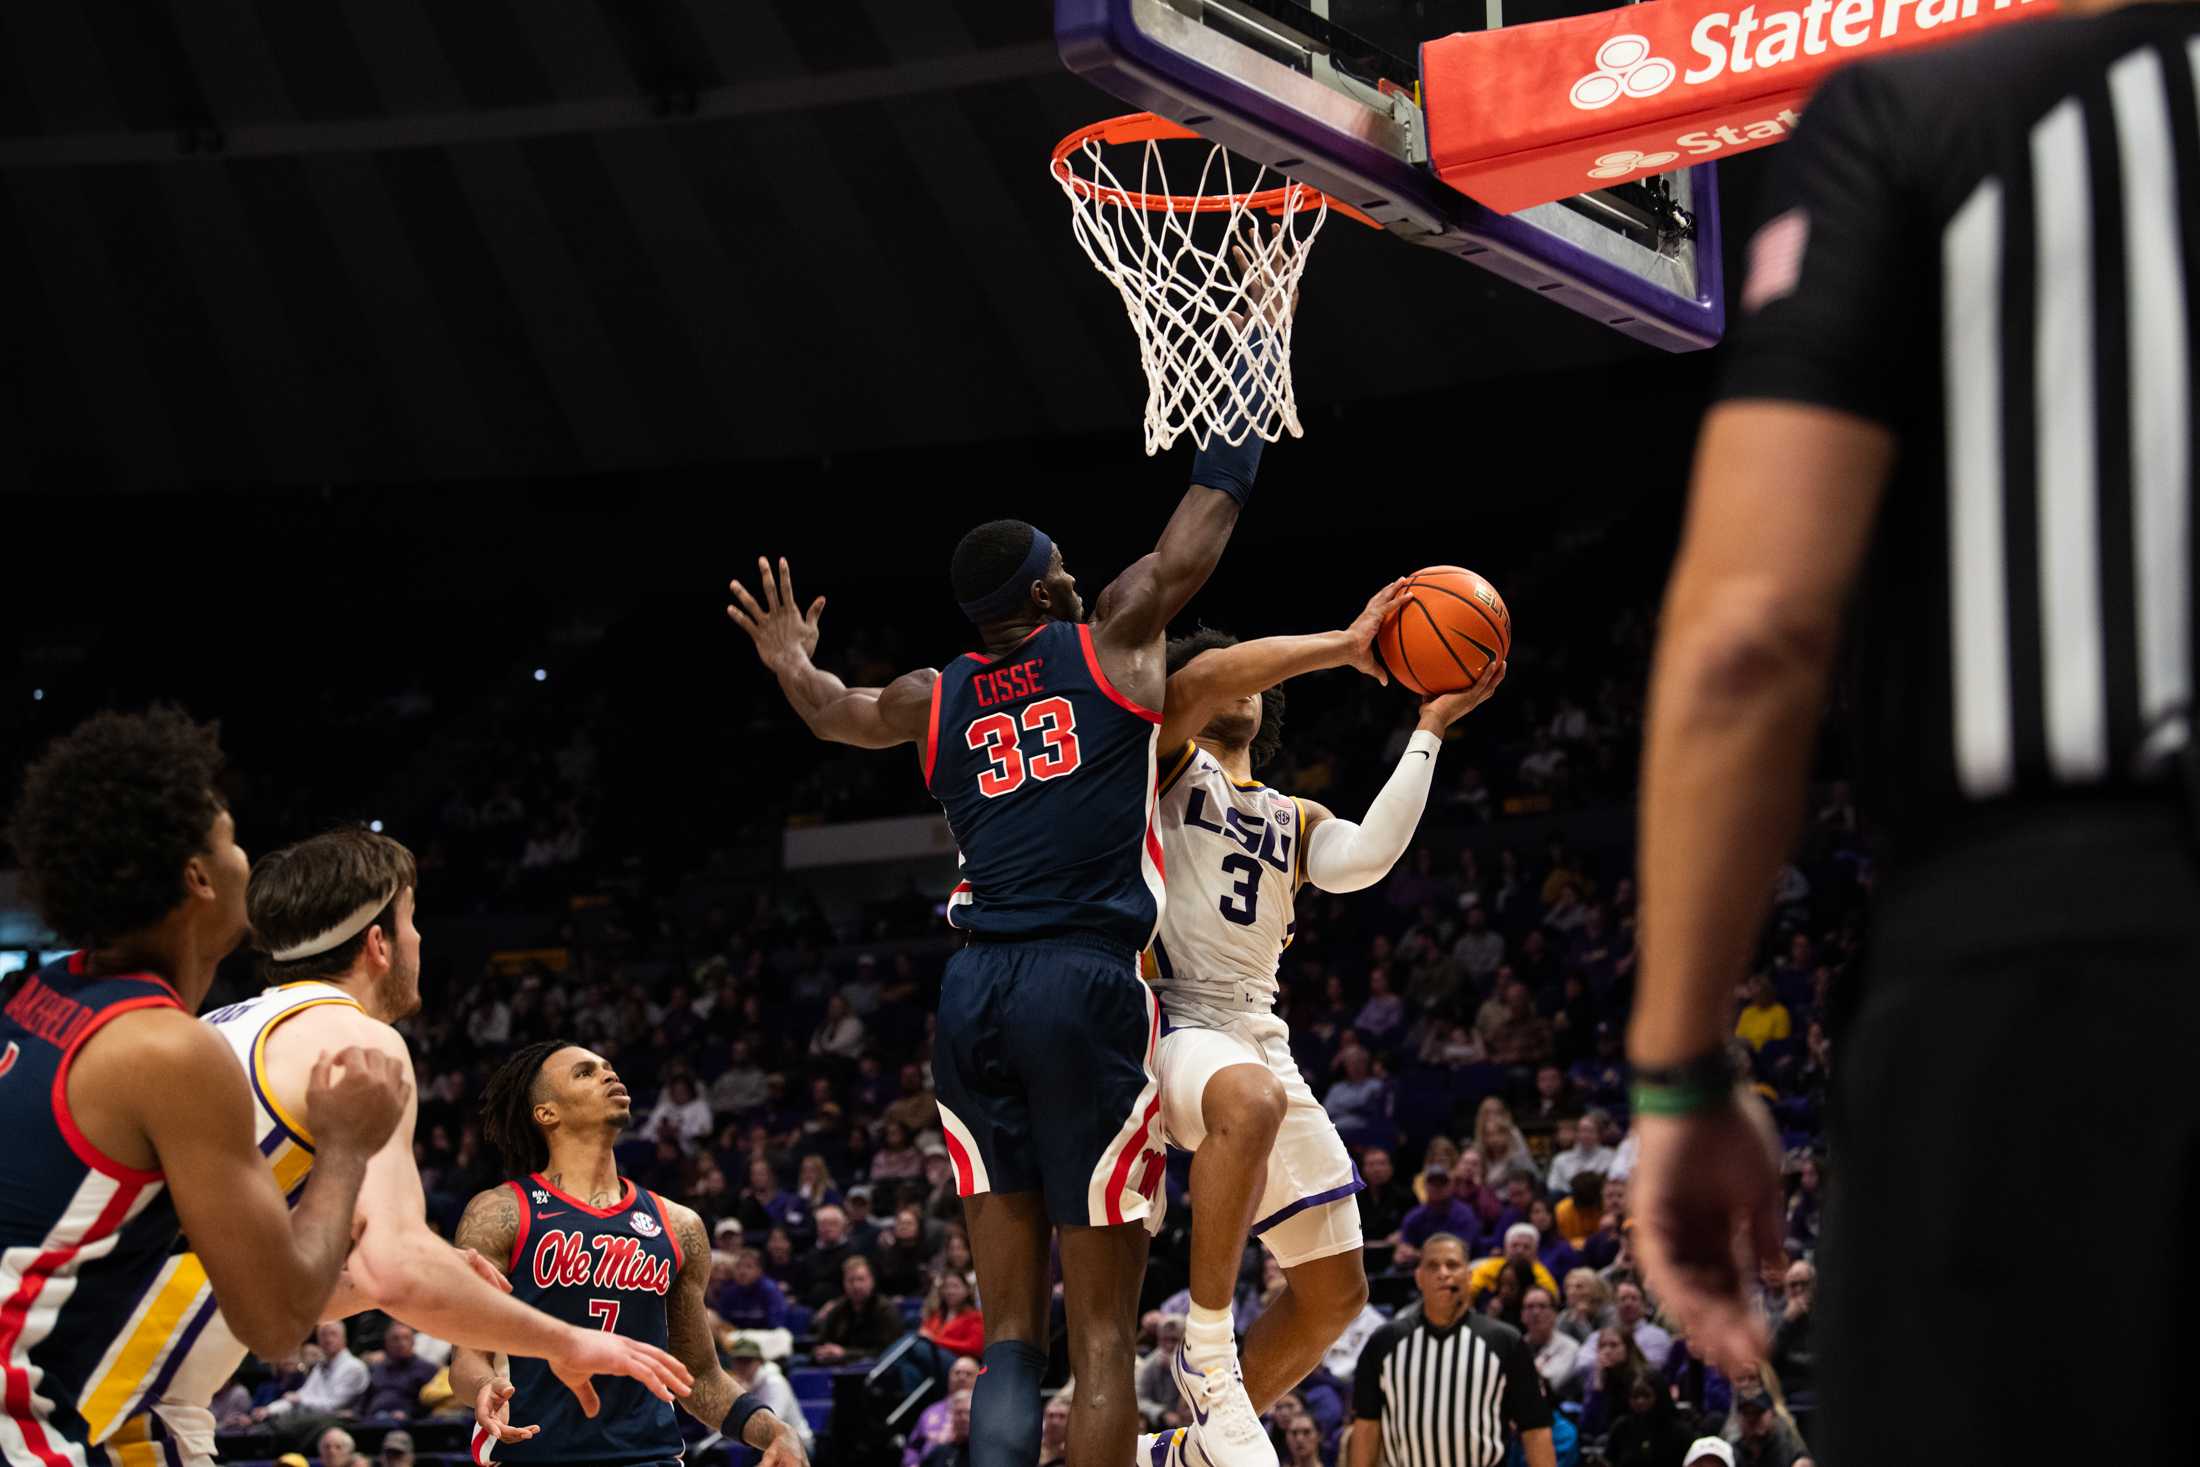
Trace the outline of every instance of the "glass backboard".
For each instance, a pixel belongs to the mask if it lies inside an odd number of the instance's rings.
[[[1589,13],[1613,7],[1567,0],[1056,0],[1056,43],[1067,66],[1133,108],[1158,113],[1357,207],[1403,239],[1451,253],[1634,338],[1677,352],[1715,345],[1725,326],[1715,165],[1710,164],[1499,216],[1443,183],[1430,171],[1419,85],[1419,44],[1439,36]]]

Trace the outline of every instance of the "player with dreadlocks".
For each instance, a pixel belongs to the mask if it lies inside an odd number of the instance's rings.
[[[753,1395],[745,1395],[721,1366],[708,1325],[705,1295],[711,1265],[710,1238],[700,1216],[619,1176],[613,1147],[632,1119],[632,1101],[609,1060],[587,1049],[556,1038],[515,1052],[492,1077],[483,1096],[483,1132],[515,1179],[475,1195],[461,1220],[457,1241],[506,1270],[515,1296],[556,1317],[666,1348],[693,1373],[693,1390],[680,1403],[705,1425],[764,1453],[762,1467],[808,1467],[799,1436]],[[584,1419],[541,1362],[456,1348],[451,1361],[451,1390],[476,1406],[473,1461],[525,1464],[588,1463],[595,1467],[671,1467],[685,1450],[670,1405],[621,1379],[603,1387],[601,1414]]]
[[[1143,964],[1167,1019],[1159,1047],[1164,1135],[1171,1145],[1192,1151],[1191,1312],[1172,1369],[1193,1412],[1220,1395],[1251,1404],[1251,1418],[1215,1409],[1202,1434],[1179,1432],[1141,1440],[1136,1461],[1160,1467],[1199,1467],[1258,1456],[1266,1441],[1256,1418],[1315,1367],[1364,1306],[1367,1295],[1355,1194],[1363,1188],[1345,1143],[1292,1060],[1288,1026],[1274,1012],[1279,957],[1292,940],[1295,892],[1307,882],[1332,893],[1360,890],[1382,880],[1403,853],[1418,824],[1445,729],[1496,691],[1504,665],[1465,691],[1427,699],[1401,763],[1359,823],[1260,784],[1253,775],[1282,745],[1283,680],[1311,671],[1350,665],[1387,684],[1370,644],[1404,584],[1394,581],[1344,631],[1246,642],[1209,628],[1169,642],[1157,825],[1164,847],[1168,902]],[[1241,1363],[1230,1310],[1247,1233],[1259,1237],[1285,1271],[1287,1286],[1247,1334]],[[1218,1394],[1215,1381],[1241,1375],[1244,1390]]]

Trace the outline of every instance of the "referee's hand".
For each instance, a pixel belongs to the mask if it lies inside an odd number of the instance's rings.
[[[1784,1262],[1784,1229],[1780,1206],[1778,1138],[1768,1111],[1759,1097],[1739,1090],[1734,1104],[1688,1116],[1638,1117],[1639,1153],[1629,1200],[1636,1226],[1635,1243],[1652,1290],[1683,1325],[1691,1352],[1729,1373],[1740,1364],[1763,1360],[1770,1344],[1766,1325],[1752,1298],[1752,1285],[1765,1265]]]

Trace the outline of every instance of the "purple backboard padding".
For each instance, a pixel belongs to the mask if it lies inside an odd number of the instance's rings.
[[[1136,26],[1128,0],[1055,0],[1057,43],[1066,66],[1134,107],[1185,122],[1234,151],[1259,160],[1296,159],[1290,174],[1386,222],[1403,218],[1445,231],[1420,242],[1460,257],[1636,339],[1672,352],[1715,346],[1724,332],[1725,314],[1715,163],[1693,169],[1699,295],[1687,300],[1523,221],[1494,213],[1423,170],[1273,102],[1246,84],[1160,45]]]

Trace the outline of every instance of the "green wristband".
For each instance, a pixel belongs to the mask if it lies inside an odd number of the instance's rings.
[[[1732,1102],[1734,1091],[1731,1083],[1715,1085],[1697,1084],[1672,1085],[1638,1082],[1630,1090],[1632,1108],[1636,1115],[1677,1117],[1700,1114]]]
[[[1633,1111],[1639,1114],[1662,1116],[1683,1116],[1699,1114],[1732,1102],[1737,1079],[1731,1059],[1723,1046],[1678,1066],[1637,1071],[1630,1090]]]

